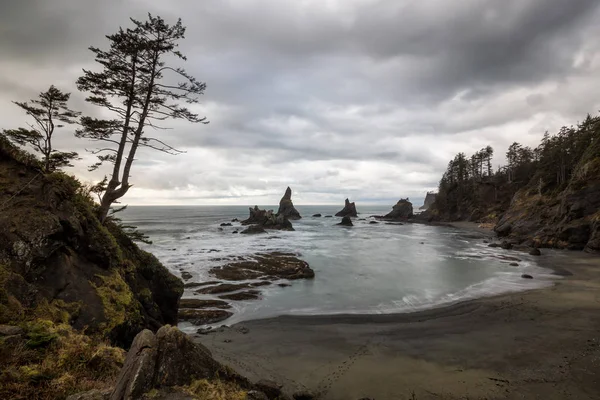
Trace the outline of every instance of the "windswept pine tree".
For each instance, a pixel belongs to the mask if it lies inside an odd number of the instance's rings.
[[[29,123],[29,128],[20,128],[9,130],[4,130],[3,134],[12,142],[21,146],[29,146],[42,155],[44,171],[47,173],[66,166],[73,166],[69,163],[78,156],[76,152],[64,152],[57,150],[53,147],[52,140],[56,130],[67,125],[75,124],[80,113],[70,109],[67,104],[71,93],[64,93],[53,85],[46,91],[40,93],[37,99],[33,99],[28,102],[13,102],[33,119],[33,123]]]
[[[186,57],[177,50],[178,42],[184,38],[185,28],[179,19],[174,25],[167,24],[162,18],[149,15],[145,22],[132,19],[133,28],[121,29],[116,33],[107,36],[110,44],[107,50],[90,47],[98,64],[103,68],[99,71],[86,70],[77,82],[78,89],[89,93],[86,100],[112,114],[112,119],[82,118],[82,127],[76,135],[101,143],[101,147],[92,152],[98,156],[99,162],[90,168],[95,169],[105,162],[112,163],[112,171],[106,185],[102,186],[99,213],[100,220],[105,221],[112,204],[125,195],[132,185],[129,180],[137,151],[141,146],[170,154],[182,153],[160,139],[149,136],[149,131],[162,131],[168,128],[160,125],[163,120],[182,119],[192,123],[208,123],[205,118],[193,113],[186,105],[198,103],[198,97],[204,92],[206,85],[187,73],[184,69],[170,65],[167,61],[177,60],[185,61]]]

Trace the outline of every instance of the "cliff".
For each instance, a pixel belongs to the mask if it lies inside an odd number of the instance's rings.
[[[545,134],[539,146],[534,149],[513,142],[506,154],[508,165],[501,167],[495,172],[491,168],[492,147],[488,147],[469,158],[461,152],[449,163],[448,168],[440,182],[438,195],[431,208],[418,217],[422,219],[445,221],[464,220],[494,224],[496,233],[512,242],[525,243],[532,246],[562,248],[600,253],[600,116],[588,116],[576,126],[564,127],[554,135]]]
[[[100,384],[104,377],[110,378],[116,373],[123,358],[121,347],[127,348],[138,333],[146,328],[155,331],[165,324],[176,324],[179,299],[183,292],[183,283],[169,272],[154,256],[138,248],[114,221],[102,226],[96,216],[95,205],[84,186],[75,179],[63,173],[43,174],[33,157],[13,147],[0,136],[0,326],[10,326],[9,332],[19,332],[11,336],[0,331],[0,357],[4,372],[0,378],[0,398],[36,398],[61,398],[82,386]]]
[[[532,245],[540,247],[549,247],[566,248],[574,250],[583,250],[596,253],[600,252],[600,141],[596,140],[586,151],[576,167],[574,173],[564,190],[547,193],[540,193],[537,183],[540,179],[535,175],[528,186],[518,191],[511,201],[510,205],[497,224],[495,230],[499,236],[512,238],[520,242],[525,241]]]

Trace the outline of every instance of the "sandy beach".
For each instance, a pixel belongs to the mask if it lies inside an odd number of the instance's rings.
[[[319,399],[346,400],[367,398],[379,400],[396,399],[600,399],[600,257],[581,253],[546,252],[540,259],[540,264],[558,271],[561,276],[553,287],[474,300],[422,312],[388,315],[345,315],[302,317],[283,317],[245,322],[219,332],[194,337],[209,348],[216,358],[252,379],[271,379],[283,384],[286,393],[307,389],[317,394]]]

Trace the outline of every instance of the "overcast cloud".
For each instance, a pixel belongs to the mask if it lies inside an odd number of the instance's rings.
[[[177,121],[168,124],[175,129],[158,134],[187,153],[175,157],[143,151],[133,168],[133,188],[122,202],[132,204],[276,204],[287,186],[292,187],[296,204],[342,203],[346,196],[361,203],[391,203],[407,195],[420,204],[426,191],[435,189],[449,159],[460,151],[469,154],[489,144],[496,150],[495,165],[504,164],[504,152],[512,141],[535,146],[546,129],[555,132],[562,125],[573,124],[600,109],[600,23],[600,3],[596,0],[427,0],[307,0],[292,2],[276,0],[105,0],[0,0],[0,129],[24,126],[25,116],[9,101],[30,99],[52,84],[72,93],[72,107],[91,114],[98,111],[85,103],[73,84],[84,68],[95,68],[90,46],[107,47],[104,36],[127,24],[129,17],[143,19],[148,11],[174,22],[180,16],[189,30],[180,47],[189,58],[183,67],[208,86],[198,111],[209,118],[210,125],[192,125]],[[57,133],[56,147],[82,153],[93,144],[73,138],[68,130]],[[92,175],[85,170],[94,158],[87,154],[72,172],[88,182],[101,177],[107,170]]]

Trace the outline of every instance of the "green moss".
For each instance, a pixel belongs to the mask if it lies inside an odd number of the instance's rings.
[[[58,335],[54,322],[47,320],[40,319],[26,324],[26,335],[28,339],[25,345],[29,348],[38,348],[45,347],[51,344],[54,340],[58,339]]]
[[[108,333],[118,326],[129,320],[136,319],[140,317],[138,308],[134,296],[129,287],[117,270],[113,270],[111,274],[106,276],[98,275],[96,276],[100,282],[99,285],[91,282],[102,302],[106,322],[101,324],[101,329],[106,333]]]

